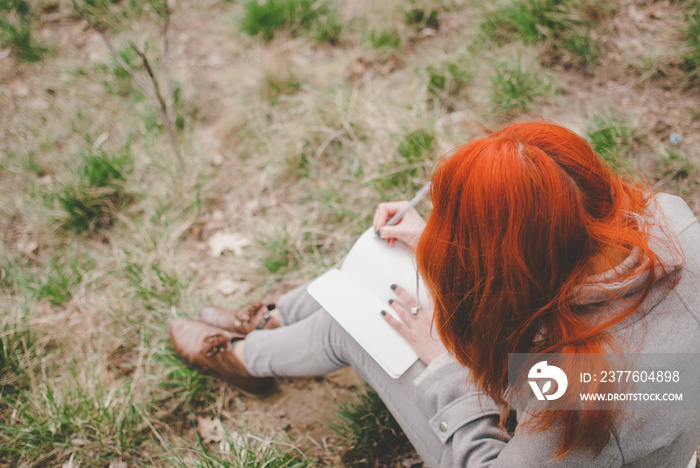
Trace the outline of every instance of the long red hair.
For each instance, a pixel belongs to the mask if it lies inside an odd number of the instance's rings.
[[[508,404],[508,353],[567,352],[604,353],[609,329],[631,315],[650,293],[660,261],[649,247],[645,232],[629,213],[644,213],[650,201],[650,190],[644,184],[625,181],[610,170],[580,136],[558,125],[541,121],[516,124],[460,147],[440,160],[433,173],[431,195],[434,206],[417,248],[418,268],[435,298],[435,323],[443,343],[461,364],[469,368],[476,384],[505,408]],[[573,300],[575,289],[590,272],[591,260],[616,252],[629,252],[635,247],[640,250],[649,280],[641,295],[625,311],[604,323],[593,324]],[[608,439],[608,431],[600,429],[613,426],[617,413],[610,411],[544,411],[536,415],[532,424],[536,431],[559,424],[562,436],[557,456],[562,456],[577,447],[601,449]]]

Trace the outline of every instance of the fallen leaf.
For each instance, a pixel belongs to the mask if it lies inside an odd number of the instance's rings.
[[[42,185],[47,185],[51,184],[52,180],[53,179],[51,175],[46,175],[37,179],[37,182]]]
[[[242,290],[246,288],[245,284],[234,281],[230,279],[225,279],[220,281],[214,286],[215,290],[219,292],[224,295],[230,295],[237,291]]]
[[[223,440],[219,442],[219,447],[221,452],[227,453],[231,451],[231,447],[230,443],[224,440]]]
[[[14,93],[18,97],[25,97],[29,94],[30,90],[29,86],[25,82],[18,80],[16,80],[12,82],[11,81],[10,86]]]
[[[33,241],[27,241],[22,241],[18,242],[17,246],[17,250],[21,253],[26,256],[32,257],[39,247],[37,242]]]
[[[243,253],[243,247],[248,246],[251,242],[239,233],[230,233],[218,232],[209,239],[207,243],[209,247],[211,255],[217,257],[222,255],[224,251],[232,251],[235,256],[241,256]]]
[[[197,428],[198,432],[204,441],[210,441],[219,442],[224,440],[224,431],[220,420],[212,418],[206,418],[198,417],[198,423]]]
[[[214,210],[211,216],[211,220],[216,222],[220,222],[225,220],[225,215],[223,211],[218,209]]]
[[[210,164],[214,167],[218,167],[221,166],[224,161],[223,157],[220,153],[216,152],[211,156],[210,160]]]
[[[93,144],[94,149],[99,149],[109,138],[109,132],[103,132],[102,134],[98,136],[98,137]]]

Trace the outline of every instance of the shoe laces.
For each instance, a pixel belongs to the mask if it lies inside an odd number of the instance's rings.
[[[216,334],[204,338],[208,346],[205,352],[206,357],[211,357],[215,355],[220,352],[225,352],[228,348],[231,342],[230,338],[226,337],[221,334]]]

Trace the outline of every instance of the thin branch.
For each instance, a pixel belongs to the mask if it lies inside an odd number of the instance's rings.
[[[73,0],[72,3],[74,7],[88,23],[90,27],[98,33],[102,37],[103,41],[119,64],[131,77],[141,89],[149,98],[153,99],[154,97],[150,90],[133,69],[121,56],[116,49],[102,27],[93,21],[89,14],[80,6],[78,4],[76,0]]]
[[[167,106],[160,89],[158,80],[144,51],[142,51],[131,41],[129,41],[131,47],[139,56],[142,60],[142,62],[153,85],[155,95],[155,99],[158,105],[157,107],[165,129],[171,144],[177,156],[179,168],[181,169],[183,165],[179,144],[174,129],[174,121],[170,119]]]
[[[166,109],[166,104],[162,95],[157,77],[156,76],[147,57],[145,52],[139,49],[134,42],[130,40],[129,44],[141,59],[144,67],[146,69],[147,73],[150,78],[153,85],[156,100],[157,100],[160,108]]]
[[[173,98],[172,77],[170,71],[169,35],[170,20],[172,12],[169,5],[168,0],[164,0],[164,21],[162,34],[163,38],[163,69],[166,79],[165,87],[166,95],[166,110],[168,111],[168,115],[173,124],[176,120],[176,116]]]
[[[76,0],[72,0],[73,6],[87,22],[89,26],[99,34],[115,59],[119,64],[130,76],[141,90],[152,102],[156,108],[162,121],[171,146],[176,156],[179,170],[183,168],[183,162],[179,143],[178,143],[174,128],[174,121],[169,118],[167,107],[159,88],[158,82],[151,66],[145,54],[130,41],[131,46],[141,58],[153,85],[153,91],[137,73],[122,57],[118,52],[104,30],[99,24],[95,23],[86,10],[79,5]]]

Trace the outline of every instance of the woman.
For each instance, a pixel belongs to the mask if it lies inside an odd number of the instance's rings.
[[[350,364],[378,392],[428,466],[662,466],[687,466],[700,441],[700,411],[671,414],[646,411],[527,411],[508,393],[508,353],[597,352],[700,353],[700,296],[696,288],[700,264],[700,224],[682,200],[668,195],[653,196],[645,186],[622,180],[602,164],[585,141],[567,129],[544,121],[512,125],[491,135],[459,147],[437,164],[432,179],[431,195],[434,207],[426,224],[414,210],[395,226],[383,225],[405,202],[380,204],[374,218],[374,226],[391,244],[397,239],[415,249],[419,270],[434,299],[434,311],[425,309],[414,315],[407,311],[417,303],[398,287],[393,305],[402,321],[383,315],[409,341],[421,359],[397,380],[389,377],[301,287],[282,297],[276,305],[252,310],[247,314],[209,306],[201,311],[202,322],[181,318],[171,324],[171,337],[178,353],[190,362],[253,394],[268,391],[274,376],[318,376]],[[516,411],[517,427],[511,434],[503,428],[508,411]]]

